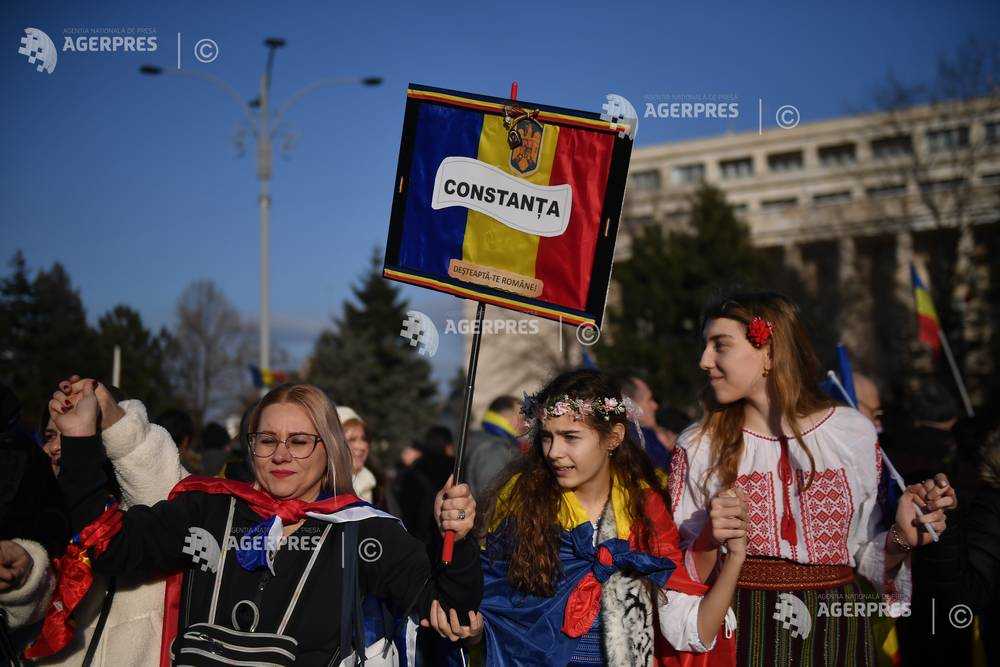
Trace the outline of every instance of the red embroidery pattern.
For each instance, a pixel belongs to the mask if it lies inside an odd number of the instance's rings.
[[[800,502],[808,559],[811,564],[845,564],[849,562],[847,541],[854,510],[853,500],[845,469],[837,468],[816,472],[808,489],[804,489],[807,475],[802,471],[797,471],[799,487],[801,491]]]
[[[671,460],[671,468],[668,481],[668,485],[671,503],[671,510],[675,515],[679,505],[683,491],[685,482],[688,472],[687,453],[683,447],[677,446],[674,451]]]
[[[739,475],[735,484],[748,494],[748,555],[767,556],[779,557],[778,530],[772,472],[763,472],[755,471],[747,475]]]

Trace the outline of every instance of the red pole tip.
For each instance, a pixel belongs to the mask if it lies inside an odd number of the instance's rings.
[[[456,534],[452,529],[445,532],[442,550],[441,562],[445,565],[451,564],[453,557],[453,552]]]
[[[510,91],[510,101],[516,101],[518,96],[518,81],[512,81]]]

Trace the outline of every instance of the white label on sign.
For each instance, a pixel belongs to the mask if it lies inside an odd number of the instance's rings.
[[[431,205],[436,210],[454,206],[462,206],[482,213],[514,229],[537,236],[550,237],[562,235],[569,224],[572,201],[572,187],[568,184],[553,186],[539,186],[511,175],[493,166],[472,158],[446,157],[441,163],[436,174]]]

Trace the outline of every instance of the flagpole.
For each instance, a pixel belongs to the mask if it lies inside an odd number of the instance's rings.
[[[959,371],[943,329],[938,327],[938,336],[940,340],[955,381],[958,388],[968,417],[973,418],[975,414],[963,380]]]

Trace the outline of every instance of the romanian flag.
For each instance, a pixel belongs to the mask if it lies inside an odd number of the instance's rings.
[[[918,337],[920,341],[926,344],[937,354],[941,351],[940,322],[929,291],[918,274],[915,266],[911,263],[911,274],[915,297],[918,325]]]
[[[408,91],[407,115],[392,222],[401,229],[390,233],[384,276],[544,317],[576,324],[598,320],[606,297],[610,260],[627,163],[615,150],[621,128],[592,114],[579,116],[526,105],[510,115],[510,103],[413,86]],[[623,180],[615,209],[616,186],[608,188],[613,161]],[[512,130],[518,133],[521,144],[512,148],[509,139]],[[599,245],[610,235],[610,242],[600,254]]]

